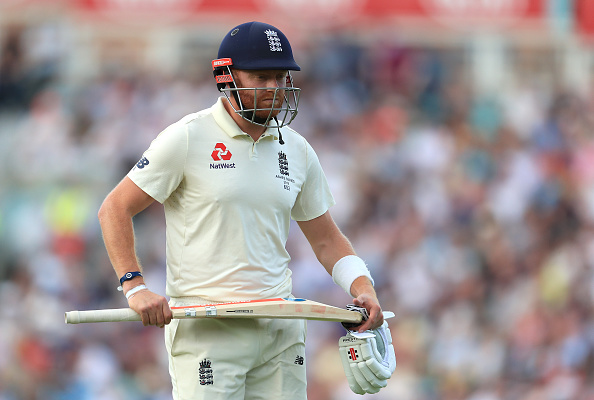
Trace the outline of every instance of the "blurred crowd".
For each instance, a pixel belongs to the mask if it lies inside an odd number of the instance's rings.
[[[593,400],[594,396],[594,146],[593,97],[565,89],[549,68],[555,53],[520,50],[510,59],[505,83],[496,94],[475,92],[466,49],[387,43],[369,46],[337,33],[313,40],[295,53],[303,72],[293,75],[302,92],[298,116],[292,126],[310,141],[317,151],[338,203],[330,212],[372,270],[383,308],[397,314],[390,322],[398,366],[387,387],[378,394],[361,397],[350,393],[338,355],[337,339],[345,332],[339,324],[310,321],[307,342],[309,400],[342,400],[368,398],[379,400]],[[39,40],[31,40],[35,26],[1,31],[0,54],[0,400],[163,400],[172,398],[162,330],[135,323],[64,325],[64,311],[127,306],[105,252],[96,213],[104,197],[137,161],[159,131],[186,114],[212,105],[218,95],[211,76],[170,75],[143,68],[103,69],[95,79],[72,83],[65,78],[61,52],[39,50]],[[294,280],[294,295],[342,307],[351,301],[321,268],[301,232],[293,225],[288,245]],[[135,218],[137,249],[151,289],[164,295],[164,219],[158,203]]]

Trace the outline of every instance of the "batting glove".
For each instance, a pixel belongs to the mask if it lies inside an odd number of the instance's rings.
[[[347,380],[352,391],[357,394],[376,393],[382,388],[387,385],[387,379],[389,379],[394,371],[396,366],[395,354],[392,342],[391,332],[386,321],[383,324],[380,328],[370,331],[363,335],[358,335],[350,332],[345,336],[341,337],[339,341],[339,350],[341,359]]]

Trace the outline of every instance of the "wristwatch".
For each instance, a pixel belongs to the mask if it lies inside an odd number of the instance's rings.
[[[128,272],[123,275],[120,279],[120,285],[117,289],[120,291],[124,290],[123,289],[122,286],[124,282],[132,279],[135,277],[139,276],[142,277],[142,273],[138,271],[134,271],[132,272]]]

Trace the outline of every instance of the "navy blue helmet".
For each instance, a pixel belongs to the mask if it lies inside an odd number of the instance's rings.
[[[259,22],[249,22],[240,25],[232,29],[223,39],[219,48],[218,55],[218,59],[227,58],[232,58],[234,68],[248,70],[289,70],[300,71],[300,67],[294,60],[291,46],[286,36],[278,29],[271,25]]]
[[[233,106],[236,113],[253,123],[264,126],[281,127],[290,124],[297,114],[300,89],[294,86],[292,77],[289,71],[300,71],[300,67],[294,60],[291,46],[287,38],[277,27],[261,22],[247,22],[239,25],[230,30],[223,39],[219,48],[217,59],[213,60],[212,65],[218,89],[226,95],[229,100],[233,97],[238,107]],[[268,88],[250,88],[238,87],[233,75],[233,69],[246,70],[274,70],[287,71],[286,85],[282,87]],[[241,91],[253,91],[253,98],[258,99],[258,91],[274,90],[274,96],[283,96],[283,106],[272,108],[260,107],[256,104],[249,108],[245,108],[240,95]],[[256,118],[257,111],[261,115],[263,111],[268,111],[268,118]]]

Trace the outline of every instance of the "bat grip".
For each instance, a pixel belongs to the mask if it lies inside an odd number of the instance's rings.
[[[130,308],[122,308],[120,309],[108,309],[98,310],[76,311],[70,311],[65,313],[65,322],[68,324],[90,323],[99,322],[109,322],[132,321],[141,321],[141,316]]]
[[[360,313],[362,317],[361,322],[357,323],[342,322],[343,327],[348,330],[360,325],[369,318],[367,310],[363,307],[357,306],[353,304],[349,304],[345,307],[350,311],[354,311]]]

